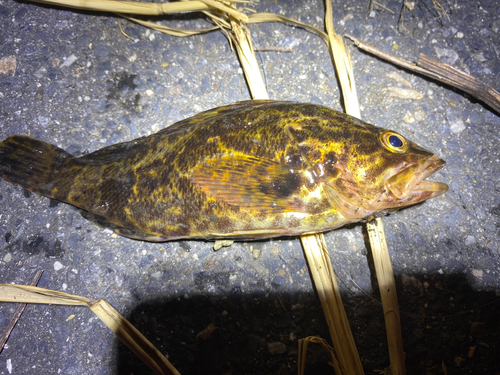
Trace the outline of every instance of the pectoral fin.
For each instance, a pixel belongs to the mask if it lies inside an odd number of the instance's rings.
[[[241,155],[235,156],[231,156],[208,160],[193,169],[189,177],[192,183],[208,195],[223,202],[243,209],[278,212],[301,212],[301,207],[296,198],[303,184],[301,171],[294,170],[289,166],[273,161],[266,160],[247,155]]]

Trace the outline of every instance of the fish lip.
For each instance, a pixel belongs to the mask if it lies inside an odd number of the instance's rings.
[[[419,163],[409,165],[404,168],[388,179],[385,184],[387,190],[398,200],[408,199],[412,199],[414,203],[434,197],[443,194],[448,190],[448,186],[444,183],[426,180],[427,177],[443,167],[447,163],[435,155],[432,156]]]

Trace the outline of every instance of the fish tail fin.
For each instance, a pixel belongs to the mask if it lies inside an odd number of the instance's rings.
[[[52,198],[56,198],[57,194],[56,177],[69,159],[73,159],[73,156],[61,149],[48,143],[27,136],[19,135],[14,135],[0,143],[0,177],[9,182],[19,185],[24,188],[33,192]]]

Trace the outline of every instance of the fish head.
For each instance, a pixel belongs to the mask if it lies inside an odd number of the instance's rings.
[[[363,123],[343,133],[333,141],[323,142],[323,150],[308,151],[311,164],[319,178],[323,183],[325,191],[333,206],[347,219],[358,220],[381,213],[389,212],[427,200],[445,193],[449,187],[444,183],[425,180],[432,174],[444,166],[446,162],[429,151],[408,140],[398,133]]]

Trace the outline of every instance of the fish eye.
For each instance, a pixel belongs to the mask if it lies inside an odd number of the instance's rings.
[[[405,138],[397,133],[390,131],[386,131],[381,134],[380,138],[382,143],[389,151],[397,153],[402,153],[406,152],[408,148],[408,144]]]
[[[389,143],[394,147],[399,148],[403,146],[403,142],[402,141],[398,136],[394,135],[390,135],[388,138]]]

